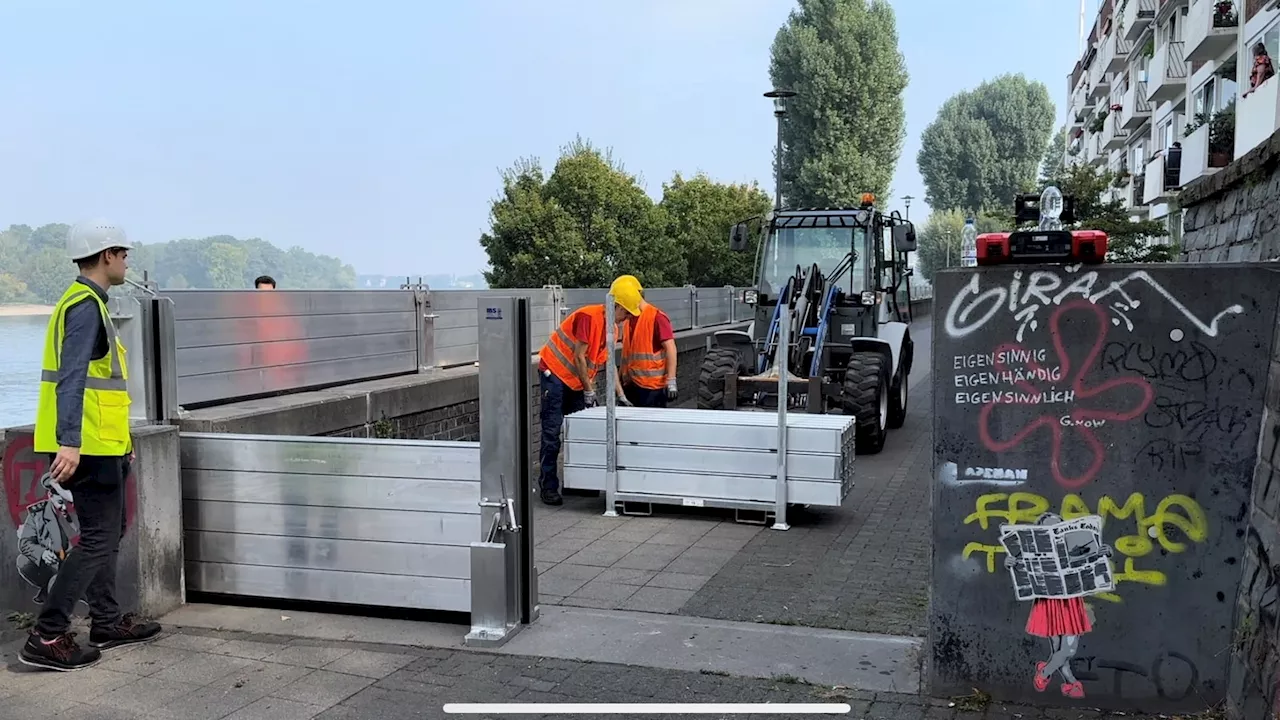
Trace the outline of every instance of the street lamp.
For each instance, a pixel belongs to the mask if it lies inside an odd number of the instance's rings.
[[[780,210],[782,206],[781,183],[782,137],[782,120],[786,113],[786,100],[797,95],[794,91],[783,89],[775,89],[764,93],[764,97],[772,99],[774,103],[774,113],[777,123],[776,154],[775,159],[775,209]]]
[[[915,197],[908,195],[901,198],[904,201],[906,213],[905,214],[905,219],[909,221],[909,210],[911,202]]]

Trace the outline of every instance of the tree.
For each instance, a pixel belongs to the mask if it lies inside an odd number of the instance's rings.
[[[1112,199],[1104,200],[1104,194],[1116,181],[1116,174],[1109,171],[1099,172],[1089,165],[1071,164],[1063,168],[1044,185],[1053,184],[1064,194],[1075,197],[1076,228],[1100,230],[1108,234],[1108,262],[1168,262],[1176,258],[1178,250],[1176,246],[1155,242],[1169,234],[1163,222],[1146,220],[1134,221],[1123,201]]]
[[[1046,87],[1019,74],[1007,74],[983,83],[973,90],[958,93],[944,103],[935,119],[922,134],[917,163],[926,188],[926,202],[933,208],[1005,212],[1012,204],[1015,194],[1031,190],[1035,185],[1051,134],[1055,110]]]
[[[503,174],[503,193],[491,204],[491,229],[479,239],[490,259],[490,269],[485,272],[486,282],[493,288],[528,287],[556,284],[566,287],[605,287],[619,274],[633,274],[646,286],[682,285],[686,275],[682,251],[664,232],[664,215],[630,174],[605,151],[601,151],[580,138],[563,148],[554,170],[546,180],[538,161],[520,160]]]
[[[931,283],[937,271],[949,267],[960,267],[962,256],[962,231],[968,216],[963,210],[951,209],[947,210],[934,210],[917,233],[917,244],[916,268],[921,277]],[[975,217],[975,227],[979,233],[994,232],[1011,229],[1012,219],[993,214],[983,214]]]
[[[755,184],[719,184],[700,173],[687,180],[678,173],[665,185],[661,204],[666,222],[665,235],[672,239],[681,250],[688,271],[683,282],[703,287],[752,284],[758,235],[752,233],[752,246],[746,252],[734,252],[729,249],[728,237],[730,227],[737,222],[766,214],[772,206],[771,198]]]
[[[894,11],[886,0],[801,0],[776,36],[771,49],[770,76],[775,87],[793,90],[799,94],[788,101],[787,114],[782,124],[783,151],[780,160],[782,187],[787,206],[853,206],[864,191],[886,197],[906,134],[903,95],[909,77],[899,48]]]
[[[1067,142],[1067,129],[1064,125],[1058,132],[1054,134],[1046,150],[1040,166],[1040,181],[1042,185],[1050,178],[1058,176],[1063,172]]]

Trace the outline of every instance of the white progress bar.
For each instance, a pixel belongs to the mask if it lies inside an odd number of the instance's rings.
[[[842,703],[655,703],[452,703],[443,705],[444,712],[451,714],[846,714],[851,712],[851,705]]]

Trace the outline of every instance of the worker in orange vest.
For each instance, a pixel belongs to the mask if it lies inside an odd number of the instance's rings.
[[[622,330],[622,361],[619,373],[625,404],[643,407],[664,407],[678,397],[677,375],[677,352],[672,325],[668,314],[643,299],[643,289],[635,276],[625,275],[616,279],[611,289],[615,297],[638,298],[638,306],[626,308],[631,317]]]
[[[597,405],[594,377],[607,364],[606,333],[606,310],[604,304],[594,304],[577,309],[565,318],[540,351],[539,374],[541,392],[540,495],[543,502],[549,505],[562,505],[558,467],[563,416]],[[640,300],[638,286],[634,291],[624,288],[622,294],[616,294],[611,321],[621,325],[633,313],[639,313]]]

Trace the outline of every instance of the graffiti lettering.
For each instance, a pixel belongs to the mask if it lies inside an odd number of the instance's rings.
[[[1059,419],[1060,425],[1064,427],[1085,427],[1090,428],[1105,426],[1106,420],[1102,419],[1075,419],[1068,415],[1063,416]]]
[[[1252,416],[1250,412],[1233,405],[1225,405],[1217,398],[1207,401],[1195,400],[1179,400],[1163,396],[1155,398],[1152,408],[1143,416],[1146,426],[1153,429],[1173,428],[1182,431],[1182,438],[1199,443],[1204,441],[1207,434],[1213,432],[1221,435],[1229,444],[1234,445],[1246,428],[1247,419]]]
[[[975,404],[990,405],[1009,404],[1018,405],[1071,404],[1075,402],[1076,392],[1068,390],[1059,390],[1055,387],[1050,389],[1031,392],[1005,391],[973,392],[955,392],[955,404]]]
[[[1153,347],[1136,342],[1110,342],[1104,349],[1101,360],[1102,367],[1119,372],[1137,373],[1151,380],[1181,383],[1203,384],[1218,368],[1218,358],[1211,348],[1199,342],[1192,341],[1187,350],[1177,350],[1170,352],[1162,352]]]
[[[1066,494],[1056,511],[1065,521],[1095,514],[1106,520],[1132,521],[1135,533],[1116,538],[1112,546],[1126,559],[1115,575],[1116,584],[1131,582],[1154,586],[1167,585],[1167,577],[1162,571],[1137,569],[1134,560],[1150,555],[1158,545],[1164,552],[1179,553],[1186,551],[1187,543],[1170,536],[1170,528],[1176,530],[1188,541],[1199,543],[1208,537],[1208,522],[1205,512],[1193,498],[1179,494],[1169,495],[1158,503],[1154,512],[1148,515],[1145,496],[1135,491],[1121,505],[1108,495],[1101,496],[1094,510],[1077,494]],[[994,519],[1005,524],[1033,524],[1041,514],[1051,509],[1050,501],[1043,496],[1028,492],[984,494],[977,499],[974,512],[965,517],[964,525],[976,523],[984,530],[990,529]],[[985,554],[987,571],[994,574],[996,567],[996,555],[1005,552],[1003,545],[971,542],[964,547],[963,557],[967,559],[977,553]],[[1121,601],[1117,594],[1105,593],[1096,597],[1115,602]]]
[[[1056,309],[1050,318],[1050,330],[1059,366],[1070,382],[1071,402],[1079,401],[1067,416],[1069,422],[1064,423],[1061,413],[1045,413],[1031,419],[1014,418],[1014,422],[992,422],[992,414],[1002,403],[990,399],[982,408],[979,418],[979,437],[984,446],[993,452],[1002,453],[1015,449],[1042,428],[1048,429],[1051,437],[1050,470],[1054,478],[1063,488],[1076,489],[1090,482],[1102,468],[1105,457],[1104,446],[1088,421],[1128,422],[1140,416],[1152,402],[1153,390],[1145,379],[1135,376],[1110,379],[1091,386],[1086,382],[1105,343],[1108,327],[1103,309],[1082,300],[1075,300]],[[1078,315],[1091,316],[1096,334],[1083,362],[1074,365],[1063,335],[1065,316],[1073,312]],[[1089,463],[1082,472],[1070,476],[1062,470],[1064,427],[1075,434],[1089,450]],[[1043,396],[1044,390],[1038,390],[1028,381],[1017,385],[1026,394]],[[1007,438],[997,438],[992,427],[998,431],[1008,426],[1016,431]],[[1014,400],[1009,405],[1030,405],[1035,403]],[[1011,344],[996,350],[998,355],[1005,347],[1018,348]],[[957,393],[957,403],[964,393]],[[1030,368],[1034,370],[1039,367],[1031,363]]]
[[[1009,349],[996,353],[959,355],[955,356],[953,360],[953,369],[957,370],[1001,366],[1013,364],[1042,363],[1047,360],[1048,354],[1046,349],[1025,350],[1021,349]]]
[[[1185,441],[1176,442],[1165,439],[1158,439],[1147,442],[1134,456],[1131,461],[1136,465],[1144,458],[1152,468],[1157,471],[1186,469],[1189,465],[1189,458],[1197,458],[1201,453],[1201,443]]]
[[[1199,681],[1198,668],[1190,658],[1176,651],[1160,652],[1148,668],[1133,663],[1090,656],[1072,658],[1073,674],[1082,682],[1102,682],[1099,671],[1113,670],[1112,686],[1108,694],[1117,698],[1136,698],[1150,695],[1150,689],[1161,699],[1175,701],[1184,699],[1194,690]],[[1132,685],[1126,690],[1124,679],[1128,674],[1144,680],[1141,692],[1132,692]]]
[[[1013,370],[1001,372],[985,372],[954,376],[956,387],[976,387],[999,384],[1013,384],[1031,380],[1046,382],[1059,382],[1062,378],[1062,371],[1061,367],[1047,368],[1018,368]]]
[[[1206,321],[1202,320],[1145,271],[1135,271],[1117,281],[1100,285],[1096,270],[1078,274],[1080,266],[1067,266],[1064,277],[1055,272],[1039,270],[1031,272],[1024,285],[1022,271],[1016,271],[1008,287],[998,286],[982,290],[980,274],[974,274],[967,285],[952,298],[945,317],[944,328],[950,338],[961,339],[979,330],[1005,309],[1019,324],[1015,338],[1021,343],[1025,329],[1038,330],[1037,314],[1044,308],[1060,305],[1069,298],[1079,298],[1092,304],[1104,303],[1108,310],[1118,315],[1110,321],[1117,326],[1122,320],[1130,331],[1134,325],[1125,312],[1138,308],[1142,302],[1129,293],[1144,284],[1152,289],[1179,312],[1204,335],[1215,338],[1219,332],[1219,323],[1225,316],[1243,313],[1243,307],[1235,303]]]
[[[1015,480],[1024,481],[1028,479],[1028,471],[1024,469],[1015,470],[1003,468],[977,467],[969,467],[964,470],[964,478],[969,479],[1006,480]]]

